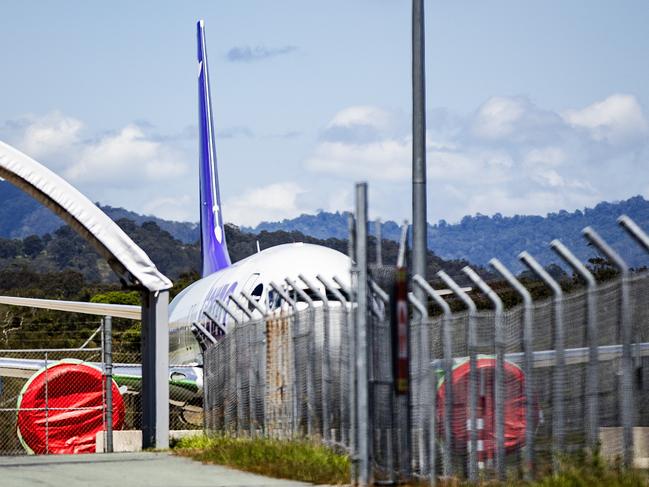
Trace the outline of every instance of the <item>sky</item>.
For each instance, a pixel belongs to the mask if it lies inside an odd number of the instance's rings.
[[[294,217],[304,212],[352,210],[355,181],[369,182],[370,217],[399,220],[410,218],[411,124],[411,2],[407,0],[334,0],[305,2],[296,0],[178,1],[45,2],[3,0],[0,18],[1,71],[0,140],[10,143],[62,175],[94,201],[175,220],[198,221],[198,195],[196,20],[205,19],[224,219],[239,225]],[[462,0],[450,2],[425,1],[428,220],[455,222],[468,214],[539,214],[574,209],[649,193],[649,38],[646,34],[649,6],[646,1]]]

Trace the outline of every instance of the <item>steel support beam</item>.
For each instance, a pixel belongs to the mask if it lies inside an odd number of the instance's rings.
[[[156,292],[148,291],[142,291],[142,409],[142,448],[165,449],[169,447],[169,347],[168,306],[169,292],[165,290]]]

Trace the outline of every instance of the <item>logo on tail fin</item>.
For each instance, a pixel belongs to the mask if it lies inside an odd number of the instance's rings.
[[[214,233],[216,240],[220,243],[222,243],[222,237],[223,235],[220,223],[219,212],[219,207],[218,205],[214,205],[213,209],[214,223]]]

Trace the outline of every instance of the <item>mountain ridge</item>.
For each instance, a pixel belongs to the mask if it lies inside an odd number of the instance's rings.
[[[628,260],[629,265],[637,267],[648,264],[649,256],[618,227],[616,220],[621,214],[627,214],[642,228],[649,230],[649,202],[640,195],[616,202],[602,202],[592,207],[570,211],[562,210],[544,215],[525,215],[503,216],[498,213],[490,216],[479,214],[462,218],[458,223],[450,224],[443,220],[428,226],[428,247],[443,260],[466,260],[476,265],[487,266],[490,259],[495,256],[517,272],[523,268],[517,258],[518,253],[526,249],[545,266],[561,262],[549,247],[550,240],[558,238],[565,244],[583,261],[596,256],[595,250],[587,245],[580,232],[583,228],[590,225]],[[49,210],[7,182],[0,182],[0,237],[13,239],[52,233],[65,224]],[[295,232],[320,240],[333,239],[347,240],[349,212],[318,212],[276,222],[262,222],[254,227],[239,227],[240,232],[259,235],[263,232]],[[139,225],[152,222],[184,244],[195,244],[199,238],[199,229],[196,223],[171,221],[153,216],[143,215],[121,208],[104,205],[99,207],[114,220],[128,219]],[[388,240],[398,240],[400,236],[400,225],[393,221],[382,222],[382,237]],[[372,235],[375,231],[373,223],[369,230]]]

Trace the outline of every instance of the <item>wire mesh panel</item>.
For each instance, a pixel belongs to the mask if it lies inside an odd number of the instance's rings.
[[[352,359],[348,340],[348,308],[335,302],[326,309],[322,303],[293,313],[284,312],[259,320],[247,321],[236,325],[230,333],[221,337],[215,345],[207,349],[204,356],[205,396],[205,426],[207,430],[253,435],[260,434],[280,438],[300,436],[316,436],[330,442],[345,445],[349,442],[350,364]],[[328,426],[327,433],[322,429],[325,422]]]
[[[91,452],[96,451],[96,434],[105,429],[105,386],[101,330],[98,321],[85,323],[67,324],[65,332],[52,335],[43,335],[44,327],[36,323],[26,323],[4,334],[4,347],[0,349],[2,376],[0,380],[0,454],[11,455],[28,453],[45,454]],[[113,427],[120,430],[124,424],[126,409],[117,384],[113,382]],[[40,348],[46,342],[49,348]]]
[[[285,315],[267,320],[266,333],[266,370],[265,379],[266,397],[265,413],[267,434],[272,437],[284,437],[290,434],[293,429],[292,417],[294,396],[292,385],[294,381],[292,375],[293,369],[291,365],[293,360],[291,330],[291,319]]]

